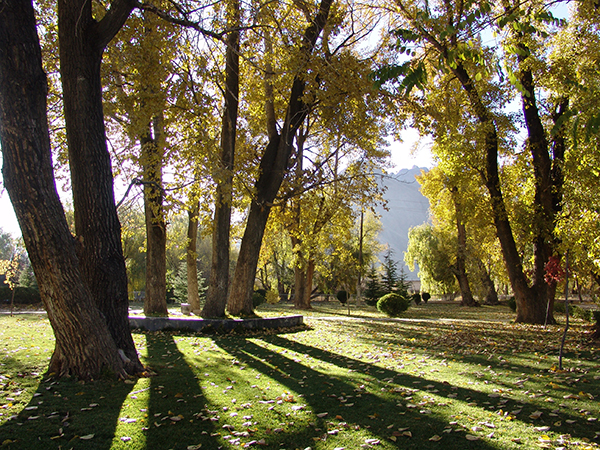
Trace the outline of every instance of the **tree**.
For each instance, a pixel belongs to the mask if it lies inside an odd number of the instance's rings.
[[[220,153],[216,171],[213,176],[217,185],[215,197],[215,207],[213,229],[212,260],[207,300],[202,312],[202,317],[219,317],[224,316],[227,303],[229,286],[230,236],[233,187],[233,176],[237,130],[240,76],[239,54],[240,50],[240,4],[238,0],[230,0],[226,5],[227,25],[230,30],[226,39],[226,45],[224,95],[224,105],[221,130]]]
[[[366,288],[363,293],[365,301],[368,305],[375,306],[379,298],[384,295],[384,294],[379,277],[376,266],[372,264],[369,269],[366,275]]]
[[[92,3],[86,0],[59,0],[58,5],[58,16],[60,65],[71,177],[71,181],[80,267],[86,284],[104,317],[117,347],[141,370],[141,365],[129,330],[128,313],[127,281],[120,234],[120,226],[115,205],[110,155],[107,149],[102,102],[101,63],[104,49],[120,29],[134,7],[134,2],[130,0],[115,0],[99,21],[95,19],[92,9]]]
[[[415,86],[422,90],[426,88],[428,76],[424,56],[431,56],[428,60],[439,73],[453,75],[464,91],[471,111],[477,120],[485,163],[483,173],[492,208],[494,222],[503,253],[507,270],[517,303],[517,321],[531,323],[543,323],[547,320],[552,321],[552,317],[547,317],[547,311],[551,312],[553,299],[544,280],[539,277],[539,267],[548,254],[548,247],[541,241],[548,238],[548,223],[552,221],[552,213],[548,208],[547,197],[536,197],[536,214],[531,223],[541,223],[535,231],[537,243],[534,284],[530,287],[517,246],[506,205],[498,168],[499,134],[492,105],[485,96],[485,86],[489,83],[484,75],[493,72],[493,67],[484,56],[478,36],[481,29],[486,27],[493,6],[486,2],[470,2],[458,4],[436,3],[434,7],[428,3],[414,4],[397,1],[400,25],[392,32],[398,37],[397,48],[419,47],[419,52],[410,50],[411,59],[403,64],[385,68],[382,74],[384,79],[401,77],[400,89],[405,93],[410,92]],[[547,155],[539,144],[541,131],[533,129],[540,124],[536,118],[534,88],[527,65],[522,65],[516,72],[509,75],[513,83],[524,95],[522,99],[527,110],[525,118],[532,146],[530,146],[534,168],[534,178],[539,194],[549,195],[550,184],[545,184],[549,172]],[[543,25],[538,21],[551,17],[544,9],[545,5],[535,3],[521,21],[520,8],[511,6],[510,14],[503,16],[501,23],[510,23],[512,28],[529,33],[530,39]],[[528,56],[530,49],[525,41],[519,41],[518,45],[508,46],[518,55]]]
[[[258,177],[254,186],[254,193],[241,246],[227,305],[227,310],[233,315],[252,314],[252,305],[251,298],[263,235],[273,203],[287,170],[292,152],[293,139],[308,113],[310,105],[306,103],[307,99],[305,89],[307,85],[305,78],[306,62],[307,64],[319,37],[327,21],[333,0],[322,0],[317,13],[303,35],[296,63],[302,70],[295,74],[290,91],[285,118],[281,126],[281,131],[269,137],[269,141],[260,160]],[[275,124],[271,124],[267,127],[271,130],[275,129]]]
[[[124,148],[120,153],[121,158],[132,161],[138,172],[134,175],[143,188],[146,235],[146,286],[144,304],[145,315],[167,316],[166,293],[166,251],[167,231],[163,169],[167,162],[169,117],[167,102],[170,91],[167,81],[174,70],[171,59],[174,44],[178,36],[172,26],[150,13],[143,11],[132,15],[117,37],[117,43],[107,50],[104,60],[103,80],[107,86],[104,92],[106,109],[113,135],[123,135],[129,139],[121,138]]]
[[[108,322],[91,292],[77,257],[75,241],[69,231],[63,210],[54,184],[46,110],[46,81],[41,62],[41,53],[32,3],[25,0],[11,0],[4,3],[0,13],[0,136],[3,155],[3,177],[17,216],[25,244],[40,287],[40,291],[56,340],[48,372],[57,376],[70,375],[85,379],[97,378],[106,369],[124,377],[128,373],[134,373],[142,368],[136,355],[129,359],[127,351],[120,346],[124,339],[115,339]]]
[[[417,227],[414,227],[409,230],[409,242],[407,250],[404,256],[404,260],[410,269],[414,270],[415,264],[418,264],[419,270],[418,274],[422,285],[422,290],[437,292],[443,295],[449,294],[455,291],[456,287],[456,280],[450,268],[452,264],[452,247],[448,245],[451,240],[449,236],[443,234],[441,230],[435,228],[430,224],[424,224]]]

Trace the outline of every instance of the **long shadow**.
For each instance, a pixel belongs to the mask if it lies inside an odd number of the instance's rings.
[[[291,390],[301,394],[313,390],[310,394],[303,396],[299,403],[306,402],[308,409],[317,414],[316,425],[300,430],[296,429],[278,434],[278,441],[281,446],[291,445],[293,449],[314,446],[314,440],[327,435],[328,424],[338,416],[343,418],[344,427],[351,430],[368,430],[368,434],[392,444],[389,439],[393,431],[388,427],[395,422],[398,427],[411,416],[413,420],[421,420],[419,430],[412,430],[413,435],[410,441],[406,439],[398,442],[404,448],[429,448],[429,438],[435,434],[439,434],[447,425],[447,418],[431,414],[423,416],[418,409],[400,409],[396,403],[404,401],[399,392],[411,393],[422,379],[406,374],[401,374],[369,364],[362,370],[371,374],[364,377],[364,383],[371,386],[366,389],[352,377],[326,375],[308,365],[303,365],[279,353],[242,338],[238,340],[218,337],[214,339],[217,345],[247,365],[262,373]],[[274,335],[261,337],[265,342],[300,353],[308,354],[313,358],[342,367],[360,367],[364,362],[334,354],[280,337]],[[454,392],[466,397],[477,395],[476,391],[464,389],[452,391],[444,383],[428,382],[438,395],[446,395]],[[463,449],[475,449],[498,448],[485,441],[471,442],[465,439]],[[406,416],[387,417],[381,416],[382,412],[391,409],[402,412]],[[367,380],[376,377],[378,382],[376,386]],[[375,394],[385,385],[385,394]],[[318,413],[329,413],[326,417],[319,419]],[[397,389],[396,394],[391,393],[393,389]]]
[[[83,384],[73,380],[57,380],[48,379],[41,382],[28,404],[15,416],[0,427],[0,442],[7,442],[1,447],[11,449],[70,448],[74,449],[107,450],[111,448],[122,405],[133,386],[120,382],[101,380]],[[78,437],[92,435],[92,440],[82,440]],[[94,394],[98,392],[105,392],[100,399]]]
[[[524,398],[515,398],[512,392],[507,392],[508,396],[503,399],[502,396],[492,399],[488,395],[475,389],[452,386],[427,379],[426,383],[429,389],[423,393],[436,391],[437,395],[443,396],[450,400],[459,400],[470,403],[477,402],[481,408],[488,402],[487,408],[493,406],[491,400],[497,403],[496,407],[508,411],[516,409],[520,410],[519,420],[537,427],[547,425],[552,425],[558,420],[554,414],[558,404],[545,402],[546,396],[541,396],[534,399]],[[291,350],[303,354],[308,354],[314,358],[342,368],[354,368],[367,374],[369,378],[376,379],[379,386],[390,387],[389,380],[393,379],[393,385],[410,389],[415,387],[422,388],[425,383],[423,379],[404,372],[387,369],[345,356],[331,353],[324,350],[286,339],[277,335],[263,337],[264,341],[279,347]],[[570,433],[575,436],[594,438],[593,430],[590,430],[589,424],[582,420],[578,408],[574,407],[567,411],[561,410],[560,415],[561,419],[579,419],[576,423],[570,424],[564,422],[559,426],[552,426],[557,432]],[[511,364],[516,372],[531,371],[531,367]],[[543,417],[532,419],[528,416],[536,411],[543,411]],[[545,382],[532,380],[531,384],[537,384],[538,390],[545,389]],[[473,379],[483,383],[486,381],[473,374]],[[488,366],[494,367],[487,360]],[[503,366],[500,370],[508,370]]]
[[[185,355],[179,349],[175,340],[177,335],[160,333],[146,333],[148,365],[157,375],[152,376],[149,388],[148,419],[146,434],[146,450],[185,449],[189,447],[213,449],[219,448],[222,444],[215,440],[216,434],[214,424],[204,412],[208,410],[209,405],[203,393],[196,375],[191,369]]]

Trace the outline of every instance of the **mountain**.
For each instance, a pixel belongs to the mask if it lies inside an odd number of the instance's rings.
[[[408,280],[416,280],[418,269],[411,271],[404,263],[404,254],[408,246],[408,232],[410,228],[427,222],[429,215],[429,200],[421,194],[419,184],[416,180],[416,176],[420,175],[422,171],[427,169],[414,166],[412,169],[404,169],[395,174],[388,175],[381,177],[381,183],[387,188],[384,197],[387,201],[387,210],[380,206],[375,210],[381,217],[382,230],[379,235],[379,242],[389,247],[393,252],[393,259],[398,262],[398,269],[403,267]]]

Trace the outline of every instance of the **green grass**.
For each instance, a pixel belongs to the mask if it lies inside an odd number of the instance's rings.
[[[589,326],[575,319],[568,334],[563,372],[556,369],[562,326],[538,327],[511,324],[512,314],[507,307],[462,308],[455,304],[432,303],[410,308],[399,320],[389,320],[372,308],[351,306],[351,316],[336,302],[318,304],[306,317],[307,328],[290,332],[237,335],[200,335],[169,333],[133,333],[143,361],[157,375],[123,382],[107,381],[45,380],[42,376],[53,348],[52,330],[43,316],[31,314],[16,317],[0,316],[0,447],[10,449],[224,449],[243,448],[288,449],[357,449],[364,448],[477,449],[598,448],[600,436],[600,352],[597,343],[588,342]],[[258,311],[263,316],[297,313],[287,305],[266,305]]]

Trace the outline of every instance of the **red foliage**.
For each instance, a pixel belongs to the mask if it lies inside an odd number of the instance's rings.
[[[561,264],[561,259],[557,256],[551,256],[548,261],[545,265],[545,276],[544,278],[547,284],[557,283],[564,280],[565,276],[565,271]]]

